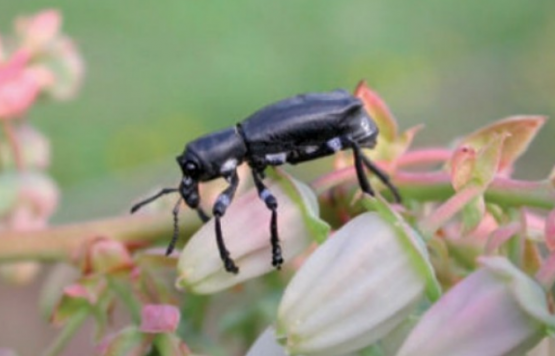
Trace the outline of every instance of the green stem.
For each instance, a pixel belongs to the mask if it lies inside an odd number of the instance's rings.
[[[52,344],[44,351],[43,356],[55,356],[60,354],[76,332],[84,322],[90,314],[90,309],[81,309],[73,315],[71,317],[64,326],[62,330],[58,335]]]
[[[128,310],[132,320],[134,324],[139,325],[141,321],[141,306],[140,302],[136,297],[131,288],[132,288],[129,282],[126,278],[118,278],[117,276],[113,276],[107,275],[108,283],[110,287],[117,295],[123,303],[123,304]]]
[[[523,181],[500,177],[496,177],[485,192],[486,201],[506,207],[516,207],[525,206],[546,209],[555,209],[555,184],[549,180],[539,181]],[[452,196],[455,192],[451,184],[450,176],[445,172],[440,171],[432,172],[415,172],[397,171],[393,177],[393,181],[400,191],[402,197],[406,200],[429,201],[443,201]],[[320,194],[336,186],[346,183],[353,183],[357,180],[353,167],[348,167],[318,178],[312,183],[312,187]],[[390,192],[383,191],[385,196]]]
[[[23,232],[15,231],[2,231],[0,238],[0,262],[29,260],[48,261],[68,261],[75,257],[79,250],[86,242],[98,237],[107,237],[126,243],[130,246],[139,247],[146,245],[150,246],[153,241],[170,239],[173,229],[173,221],[168,213],[158,213],[153,215],[142,214],[74,224],[52,227],[44,230]],[[193,212],[188,211],[180,216],[180,231],[188,237],[200,224]]]

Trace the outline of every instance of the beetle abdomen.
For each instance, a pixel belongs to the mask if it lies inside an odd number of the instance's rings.
[[[243,136],[251,152],[275,153],[292,150],[301,146],[319,145],[325,141],[348,133],[352,126],[349,122],[354,113],[363,109],[361,101],[342,89],[326,93],[315,93],[299,95],[286,99],[266,107],[256,112],[240,124]]]

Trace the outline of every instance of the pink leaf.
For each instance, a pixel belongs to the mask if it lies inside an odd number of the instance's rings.
[[[10,62],[4,67],[0,68],[0,118],[10,118],[19,116],[26,112],[36,99],[39,91],[39,86],[31,72],[24,67],[28,58],[23,54],[15,54]]]
[[[16,22],[16,31],[23,41],[26,48],[33,50],[39,50],[47,45],[58,36],[61,25],[61,16],[57,10],[50,9],[40,12],[33,16],[29,17],[19,18]]]
[[[471,147],[467,146],[463,146],[458,148],[453,152],[453,156],[451,157],[450,166],[451,167],[450,172],[453,188],[457,191],[463,187],[470,181],[473,172],[475,168],[476,160],[476,151]]]
[[[512,222],[507,225],[501,227],[494,231],[488,241],[486,248],[486,254],[493,254],[495,250],[501,246],[513,236],[521,230],[521,226],[519,222]]]
[[[397,137],[398,127],[397,122],[386,104],[377,93],[368,86],[365,81],[361,81],[358,85],[355,91],[355,96],[362,100],[365,109],[376,123],[380,131],[380,136],[388,141],[393,141]]]
[[[500,134],[508,136],[504,143],[502,152],[498,167],[498,171],[502,171],[511,166],[526,150],[531,141],[545,122],[546,118],[542,116],[515,116],[498,121],[475,132],[463,139],[462,143],[479,149],[489,143],[493,135]]]
[[[179,309],[172,305],[160,304],[149,304],[142,307],[142,320],[140,330],[145,333],[164,333],[176,331],[178,324],[179,326],[180,314]]]

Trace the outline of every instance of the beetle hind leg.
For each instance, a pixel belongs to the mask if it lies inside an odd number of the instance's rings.
[[[270,239],[272,250],[272,265],[278,269],[280,269],[284,261],[283,258],[279,239],[277,219],[277,210],[278,204],[276,199],[262,181],[263,173],[257,170],[253,170],[252,173],[254,182],[258,192],[259,197],[263,200],[267,207],[272,213],[271,217],[270,228],[271,235]]]
[[[229,186],[219,195],[213,208],[213,213],[215,221],[215,228],[216,240],[220,256],[224,264],[226,271],[235,274],[239,272],[239,268],[237,267],[225,245],[222,232],[221,223],[221,219],[224,215],[233,198],[239,182],[239,180],[236,170],[231,175],[225,178],[229,182]]]
[[[393,195],[394,198],[397,203],[401,203],[401,197],[397,187],[394,186],[390,180],[389,176],[378,167],[367,157],[363,154],[361,154],[362,161],[367,168],[372,172],[386,185]]]
[[[364,171],[363,160],[364,156],[360,148],[356,142],[352,141],[351,143],[353,152],[355,168],[359,185],[363,192],[373,196],[375,195],[374,191],[371,186]]]
[[[364,172],[364,166],[373,173],[386,185],[393,195],[394,198],[397,203],[401,203],[401,197],[399,191],[392,183],[389,178],[389,176],[373,163],[369,158],[365,156],[357,142],[350,140],[350,144],[353,151],[356,172],[360,187],[367,194],[374,196],[374,192]]]

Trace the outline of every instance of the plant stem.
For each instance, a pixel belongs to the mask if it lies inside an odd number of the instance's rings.
[[[12,151],[13,157],[16,167],[18,171],[23,171],[24,167],[22,155],[19,143],[10,121],[6,120],[0,120],[2,123],[3,129],[9,145]]]
[[[12,231],[2,231],[0,238],[0,262],[29,260],[48,261],[68,261],[78,253],[80,247],[89,240],[99,237],[107,237],[126,243],[131,247],[142,247],[158,240],[170,239],[173,229],[173,222],[170,215],[163,212],[151,215],[145,214],[121,217],[95,221],[52,227],[44,230],[24,232]],[[189,235],[201,224],[192,212],[188,211],[180,217],[180,226],[182,234]]]
[[[76,332],[84,322],[90,314],[90,309],[81,309],[73,315],[71,317],[64,326],[62,330],[58,335],[54,341],[45,351],[42,355],[45,356],[55,356],[60,354]]]
[[[546,209],[555,209],[555,187],[553,183],[547,180],[541,181],[521,181],[497,176],[488,187],[485,193],[486,201],[506,207],[516,207],[525,206]],[[451,185],[450,175],[443,171],[425,172],[415,172],[397,171],[393,177],[393,181],[400,191],[402,197],[407,200],[428,201],[442,201],[447,199],[455,193]],[[318,195],[336,186],[346,183],[354,183],[356,179],[354,167],[347,167],[316,179],[312,184]],[[384,191],[384,195],[390,192]]]

